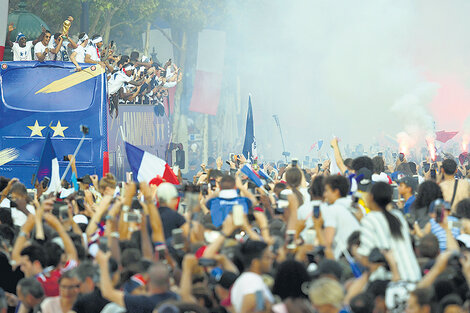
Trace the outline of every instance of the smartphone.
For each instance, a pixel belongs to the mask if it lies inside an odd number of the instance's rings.
[[[173,246],[176,250],[180,250],[183,249],[184,245],[183,231],[181,228],[177,228],[172,230]]]
[[[64,205],[59,208],[59,216],[62,221],[66,221],[69,220],[68,207],[68,205]]]
[[[430,163],[428,162],[423,162],[423,168],[424,172],[428,172],[430,168]]]
[[[397,157],[397,153],[393,152],[392,155],[393,159],[396,159]]]
[[[377,154],[379,157],[383,157],[383,153],[382,152],[378,152],[378,154]]]
[[[123,218],[124,222],[128,222],[128,223],[132,222],[141,223],[141,215],[139,211],[133,210],[135,211],[125,212]]]
[[[296,230],[287,230],[286,233],[286,240],[287,246],[286,244],[287,249],[288,249],[292,250],[296,248],[295,237]]]
[[[297,158],[293,158],[291,161],[291,163],[292,167],[296,167],[298,164],[298,159]]]
[[[28,198],[32,201],[35,199],[36,193],[36,189],[27,189]]]
[[[50,178],[46,176],[46,177],[43,178],[42,185],[43,189],[47,189],[48,186],[50,181]]]
[[[405,157],[404,153],[399,153],[399,158],[400,162],[403,162]]]
[[[318,163],[317,166],[318,166],[318,170],[321,170],[322,166],[322,163]]]
[[[265,311],[265,304],[264,295],[262,290],[259,290],[255,292],[255,311],[257,312],[261,312]]]
[[[235,226],[242,226],[243,224],[244,219],[243,218],[244,213],[243,206],[238,204],[232,207],[233,217],[233,222]]]
[[[320,214],[320,206],[318,205],[314,205],[313,208],[313,214],[314,218],[319,218]]]
[[[436,216],[435,219],[436,223],[441,223],[444,219],[444,208],[440,205],[438,205],[435,211]]]
[[[69,161],[69,157],[66,155],[67,156],[63,156],[63,161]]]
[[[459,228],[459,230],[462,226],[462,225],[461,221],[448,221],[448,228],[450,229],[455,228]]]
[[[106,252],[108,251],[108,237],[104,236],[103,236],[99,238],[99,241],[98,246],[101,251]]]
[[[126,172],[126,182],[129,183],[133,181],[133,172]]]
[[[158,254],[158,260],[161,262],[166,263],[166,249],[164,245],[160,245],[156,247],[156,250]]]
[[[230,153],[229,158],[231,162],[235,163],[236,162],[235,155],[234,153]]]
[[[200,191],[203,196],[209,195],[208,194],[208,184],[202,184],[200,188]]]
[[[217,261],[213,259],[205,258],[201,258],[198,260],[198,264],[203,267],[212,267],[217,265]]]
[[[209,180],[210,188],[213,192],[216,188],[216,181],[215,179],[211,179]]]

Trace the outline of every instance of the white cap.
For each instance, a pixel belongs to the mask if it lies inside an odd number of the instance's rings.
[[[158,186],[157,191],[157,197],[159,202],[162,203],[167,203],[171,200],[178,197],[178,193],[174,185],[170,183],[163,183]]]

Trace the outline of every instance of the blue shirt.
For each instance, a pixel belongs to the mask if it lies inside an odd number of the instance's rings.
[[[232,211],[232,207],[235,205],[242,205],[244,210],[245,214],[247,214],[249,209],[252,205],[252,203],[249,199],[244,197],[238,196],[238,197],[227,199],[217,197],[209,200],[206,205],[210,211],[211,216],[213,225],[217,227],[221,226],[227,215],[229,215]]]
[[[430,219],[431,229],[431,233],[435,235],[437,238],[439,243],[439,247],[441,251],[441,252],[446,250],[447,248],[446,231],[435,221],[436,220],[432,218]],[[460,230],[461,229],[453,227],[451,231],[454,238],[455,238],[460,235]],[[454,222],[459,220],[456,217],[452,216],[448,216],[447,219]]]
[[[405,203],[403,209],[403,213],[405,214],[409,214],[410,212],[410,208],[413,203],[414,202],[416,198],[415,195],[412,195]]]

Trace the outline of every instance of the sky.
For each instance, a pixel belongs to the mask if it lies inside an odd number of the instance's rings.
[[[470,135],[470,122],[465,122],[470,113],[470,29],[466,21],[470,13],[470,2],[462,0],[445,1],[433,0],[364,0],[360,1],[332,0],[252,0],[234,10],[224,26],[234,33],[236,54],[238,58],[242,100],[251,92],[255,122],[255,131],[260,152],[267,158],[277,158],[282,151],[279,135],[272,114],[279,115],[287,150],[299,158],[308,155],[311,145],[319,140],[330,141],[333,136],[339,137],[342,144],[358,144],[386,143],[385,138],[391,138],[411,147],[424,146],[427,138],[432,139],[435,130],[459,131],[461,136]]]

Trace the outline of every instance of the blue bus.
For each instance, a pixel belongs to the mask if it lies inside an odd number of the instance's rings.
[[[31,187],[32,179],[37,167],[46,135],[50,132],[53,146],[57,156],[62,174],[68,162],[63,160],[66,155],[73,154],[82,136],[80,125],[86,125],[90,130],[76,158],[77,171],[79,177],[86,174],[96,174],[100,176],[109,171],[106,77],[105,70],[98,65],[84,66],[80,72],[75,72],[75,66],[69,62],[46,61],[0,62],[0,150],[7,148],[16,148],[19,152],[18,158],[0,167],[0,176],[16,177]]]

